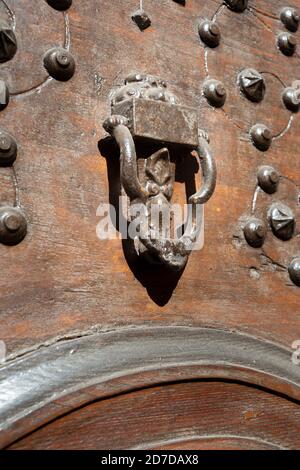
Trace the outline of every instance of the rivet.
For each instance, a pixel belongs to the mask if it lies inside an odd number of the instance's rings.
[[[4,224],[6,228],[9,232],[16,232],[20,227],[20,218],[15,214],[7,214],[3,220]]]
[[[44,57],[44,65],[47,70],[51,76],[57,80],[62,81],[66,81],[70,79],[74,75],[75,69],[75,62],[73,57],[70,52],[62,48],[53,48],[46,53]]]
[[[262,246],[266,237],[267,229],[266,225],[263,220],[256,218],[253,217],[248,220],[244,226],[243,231],[244,231],[244,235],[246,240],[249,245],[255,248],[258,248]]]
[[[208,80],[206,80],[203,85],[203,92],[205,97],[206,97],[210,104],[216,107],[220,107],[224,105],[226,98],[226,90],[222,82],[212,79]]]
[[[295,226],[295,220],[294,215],[292,211],[289,207],[284,204],[280,202],[275,202],[270,208],[268,212],[268,216],[273,233],[278,238],[282,240],[288,240],[292,238],[294,232]]]
[[[260,167],[257,174],[258,183],[262,190],[269,194],[276,192],[278,185],[280,177],[279,174],[273,167],[265,165]]]
[[[296,10],[295,9],[290,7],[287,7],[282,9],[280,14],[280,18],[282,22],[286,27],[289,31],[295,32],[298,30],[299,22],[300,19],[298,14]]]
[[[67,10],[72,4],[72,0],[46,0],[49,5],[50,6],[55,9],[61,11]]]
[[[250,133],[251,138],[253,143],[259,150],[264,151],[268,150],[271,144],[272,140],[272,136],[271,132],[265,125],[261,124],[256,124],[251,128]]]
[[[232,10],[236,12],[242,12],[247,8],[248,4],[248,0],[225,0],[225,4]]]
[[[27,222],[25,217],[23,213],[19,208],[15,207],[5,207],[0,207],[0,243],[8,245],[15,245],[19,243],[25,236],[27,231]]]
[[[224,88],[223,84],[219,83],[217,83],[215,88],[216,92],[216,94],[220,97],[221,97],[225,96],[226,92],[225,88]]]
[[[0,152],[7,152],[11,147],[11,143],[10,139],[9,139],[5,136],[0,136]]]
[[[283,102],[287,109],[293,112],[297,112],[299,110],[300,106],[300,89],[297,89],[293,87],[288,87],[286,88],[285,88],[282,94],[282,98]]]
[[[71,62],[70,55],[65,53],[67,52],[65,51],[59,51],[56,55],[55,57],[58,64],[60,66],[64,68],[69,66]]]
[[[270,166],[270,171],[268,175],[270,182],[274,184],[278,184],[279,180],[279,175],[276,170],[271,167]]]
[[[132,16],[132,20],[133,20],[142,32],[144,30],[151,26],[151,20],[147,13],[143,10],[137,10]]]
[[[288,267],[288,271],[290,278],[292,281],[296,286],[300,286],[300,257],[296,258],[294,258],[290,263]]]
[[[254,102],[260,102],[264,98],[266,86],[265,88],[265,81],[261,74],[254,69],[250,69],[245,69],[239,74],[238,79],[241,90],[248,99]]]
[[[12,59],[16,53],[17,49],[17,41],[14,32],[11,27],[10,27],[5,23],[1,21],[0,24],[0,62],[2,63],[8,61]]]
[[[9,90],[5,81],[0,79],[0,110],[2,110],[6,108],[9,103],[10,99],[10,97]]]
[[[205,20],[200,24],[198,29],[200,37],[205,44],[210,47],[215,47],[219,45],[221,35],[219,26],[214,22],[209,20]]]
[[[5,166],[12,165],[15,160],[17,156],[17,145],[15,139],[6,132],[2,130],[0,130],[0,164],[1,166]]]
[[[296,39],[293,35],[287,32],[282,32],[284,33],[280,33],[277,39],[277,44],[282,53],[288,56],[292,56],[296,49],[296,43],[297,45]]]

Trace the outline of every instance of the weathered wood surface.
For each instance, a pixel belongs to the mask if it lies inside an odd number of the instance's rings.
[[[278,19],[280,9],[287,5],[280,0],[249,0],[250,9],[242,14],[231,12],[217,0],[187,0],[185,8],[170,0],[144,2],[153,25],[142,33],[131,20],[131,14],[137,7],[137,0],[75,0],[67,16],[50,8],[45,1],[6,0],[15,13],[18,52],[13,61],[0,65],[1,75],[14,95],[9,105],[1,114],[1,126],[15,137],[20,147],[14,175],[10,168],[0,168],[0,200],[14,203],[16,196],[28,217],[28,236],[16,247],[0,246],[1,267],[0,292],[1,340],[5,341],[9,361],[62,341],[126,327],[161,327],[170,326],[209,327],[250,334],[289,348],[294,340],[300,339],[299,289],[291,283],[285,267],[294,256],[299,256],[299,226],[292,242],[279,242],[269,233],[263,250],[251,249],[244,241],[240,228],[241,220],[250,213],[256,182],[256,170],[260,164],[273,164],[286,179],[278,195],[260,195],[256,206],[260,214],[277,196],[293,208],[300,227],[298,198],[300,179],[300,117],[287,112],[280,99],[283,87],[300,78],[300,31],[296,33],[299,53],[285,58],[276,47],[276,34],[283,29]],[[110,112],[108,93],[133,70],[160,76],[166,80],[183,105],[198,107],[201,127],[209,133],[218,169],[217,191],[205,208],[205,245],[202,251],[193,253],[180,279],[151,267],[146,269],[125,257],[121,240],[100,241],[96,236],[97,206],[118,197],[118,155],[101,153],[98,142],[107,136],[101,125]],[[43,54],[51,47],[68,42],[70,31],[71,51],[76,60],[77,68],[74,78],[65,84],[51,81],[38,88],[47,78],[42,62]],[[238,73],[246,66],[253,67],[264,73],[267,85],[266,97],[261,104],[250,103],[239,93],[236,83]],[[203,82],[208,76],[224,81],[228,96],[224,109],[212,109],[200,94]],[[197,34],[198,20],[216,15],[222,34],[220,47],[206,51]],[[276,136],[268,153],[259,152],[249,141],[248,130],[254,124],[260,121],[268,125]],[[178,174],[174,201],[185,202],[185,191],[182,174],[193,171],[184,167]],[[228,443],[216,441],[218,446],[252,446],[246,435],[244,443],[229,437]],[[294,447],[296,441],[286,440],[287,430],[272,443]],[[273,417],[279,398],[270,396],[270,412]],[[294,402],[286,403],[286,415],[294,414]],[[40,446],[39,436],[23,446]],[[288,5],[300,8],[300,0],[289,0]],[[245,402],[251,399],[251,390],[245,392]],[[106,405],[99,403],[98,419]],[[8,14],[0,1],[0,14]],[[54,445],[57,431],[53,424]],[[194,445],[212,445],[203,441]],[[89,408],[84,416],[90,420]]]
[[[280,87],[277,79],[270,75],[266,102],[254,106],[238,94],[235,75],[247,64],[275,74],[288,84],[299,77],[300,65],[299,57],[286,58],[274,47],[275,35],[280,26],[278,21],[254,11],[260,20],[250,12],[238,15],[226,10],[218,18],[222,31],[222,46],[208,53],[209,75],[224,80],[229,96],[224,111],[211,109],[201,99],[201,86],[205,76],[204,49],[198,37],[196,27],[199,18],[213,15],[220,3],[211,0],[203,5],[191,0],[185,8],[173,2],[148,2],[147,9],[153,21],[153,26],[142,34],[129,18],[137,1],[75,1],[69,13],[72,52],[76,58],[77,70],[75,77],[67,83],[52,82],[40,91],[16,97],[1,115],[1,125],[16,137],[20,150],[15,166],[21,203],[29,217],[29,234],[18,247],[0,246],[2,271],[1,284],[1,338],[6,341],[9,354],[14,354],[63,337],[80,334],[93,328],[99,331],[124,325],[155,324],[208,325],[246,331],[290,345],[299,330],[299,289],[292,285],[286,272],[278,271],[271,261],[265,262],[260,252],[234,240],[239,218],[250,210],[257,166],[262,163],[272,163],[289,178],[299,183],[299,118],[295,116],[290,130],[264,155],[248,142],[246,130],[260,118],[278,132],[286,127],[289,117],[280,100]],[[203,116],[201,123],[209,133],[218,168],[218,183],[216,193],[205,209],[205,250],[193,253],[185,271],[176,285],[170,277],[151,270],[133,273],[124,257],[121,240],[101,241],[96,237],[97,206],[109,200],[106,160],[98,153],[98,141],[106,135],[101,124],[109,113],[108,94],[132,69],[155,74],[166,79],[184,104],[198,106]],[[65,40],[63,14],[53,10],[44,2],[21,2],[10,2],[16,15],[19,49],[15,60],[0,67],[12,90],[23,90],[45,79],[41,58],[46,49]],[[260,2],[255,2],[255,7],[276,16],[283,2]],[[183,189],[178,182],[178,199],[183,200]],[[0,172],[7,188],[7,170]],[[257,271],[259,279],[250,276],[253,266]]]

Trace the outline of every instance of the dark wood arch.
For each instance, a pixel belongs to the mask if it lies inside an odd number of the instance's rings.
[[[279,345],[247,335],[234,332],[205,328],[168,327],[164,328],[132,328],[88,336],[61,342],[20,357],[4,365],[0,371],[1,430],[0,439],[1,447],[6,447],[63,417],[78,413],[109,399],[112,404],[118,396],[127,396],[157,387],[165,391],[174,381],[178,387],[197,382],[197,384],[213,382],[215,387],[230,383],[242,389],[251,387],[252,401],[259,401],[254,388],[265,394],[275,395],[280,402],[272,404],[275,408],[283,403],[290,403],[292,408],[300,398],[300,368],[294,365],[291,360],[292,351]],[[224,390],[225,396],[237,393],[236,398],[245,392],[229,388]],[[288,416],[295,416],[295,410],[290,409]],[[255,441],[251,434],[243,439]]]

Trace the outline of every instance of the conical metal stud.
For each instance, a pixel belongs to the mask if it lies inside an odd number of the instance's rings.
[[[265,93],[265,83],[264,79],[261,74],[254,69],[249,68],[242,71],[239,75],[238,79],[241,90],[248,99],[254,102],[259,102],[263,100]]]
[[[288,240],[292,238],[294,232],[295,226],[295,220],[294,215],[292,211],[289,207],[284,204],[280,202],[275,202],[270,208],[268,214],[269,221],[273,232],[276,237],[282,240]]]
[[[17,49],[17,42],[16,37],[12,28],[7,25],[6,23],[2,22],[0,22],[0,62],[3,63],[12,59],[16,53]]]
[[[137,10],[132,16],[132,20],[133,20],[142,32],[144,30],[151,26],[151,20],[147,13],[143,10]]]
[[[225,0],[225,4],[232,10],[236,12],[242,12],[247,8],[248,4],[248,0]]]

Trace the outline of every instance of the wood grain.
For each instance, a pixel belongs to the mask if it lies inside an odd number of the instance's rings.
[[[106,449],[155,448],[172,449],[176,440],[176,449],[181,449],[185,441],[193,441],[201,449],[201,438],[203,439],[202,448],[211,447],[229,448],[238,442],[238,447],[262,449],[299,448],[299,425],[300,411],[298,405],[259,390],[240,385],[215,382],[205,383],[197,383],[174,384],[135,392],[92,404],[80,409],[49,424],[10,447],[12,449]]]
[[[201,100],[201,87],[205,77],[204,50],[196,31],[199,18],[213,15],[220,2],[209,1],[202,5],[192,0],[184,8],[174,2],[149,2],[147,9],[154,25],[142,34],[131,20],[130,14],[136,7],[136,1],[75,1],[69,12],[72,51],[77,61],[77,74],[67,83],[52,82],[39,93],[16,97],[1,115],[3,126],[16,137],[20,149],[16,166],[21,203],[29,218],[29,233],[23,243],[16,247],[0,246],[3,275],[1,279],[1,338],[6,342],[9,354],[13,355],[93,328],[99,331],[126,325],[207,325],[249,332],[290,345],[299,330],[299,290],[290,283],[288,275],[271,263],[271,269],[263,269],[260,251],[248,247],[241,239],[237,245],[234,238],[241,216],[249,211],[255,182],[256,167],[262,163],[272,163],[289,178],[299,182],[299,120],[297,115],[289,132],[275,142],[268,154],[262,154],[249,143],[245,130],[258,118],[275,116],[273,120],[276,131],[286,124],[288,116],[280,101],[278,81],[270,75],[266,104],[253,105],[240,96],[235,86],[235,78],[241,67],[252,65],[279,75],[288,84],[299,76],[300,59],[281,56],[274,45],[275,34],[280,26],[278,21],[261,14],[262,22],[248,12],[240,16],[226,10],[218,18],[222,31],[222,46],[208,54],[210,75],[224,80],[229,96],[225,110],[214,110]],[[202,251],[193,253],[185,271],[179,280],[151,268],[129,267],[120,240],[102,241],[96,238],[97,206],[109,201],[106,159],[99,154],[98,141],[105,137],[101,122],[109,115],[108,94],[113,86],[121,84],[124,76],[133,70],[156,74],[166,79],[183,104],[199,107],[202,127],[209,131],[219,173],[216,194],[206,207],[205,246]],[[15,60],[0,66],[12,89],[23,89],[45,78],[41,58],[47,48],[63,41],[63,16],[49,7],[46,2],[40,2],[37,9],[33,2],[18,1],[10,2],[16,14],[19,49]],[[278,1],[266,4],[260,0],[254,7],[265,11],[267,6],[275,17],[282,4]],[[177,200],[184,202],[184,188],[177,182]],[[259,280],[250,276],[253,266],[258,270]],[[267,21],[272,31],[265,27],[262,21]],[[296,255],[294,246],[288,257]]]
[[[290,260],[299,255],[299,227],[293,241],[280,242],[269,232],[263,250],[250,248],[245,242],[241,229],[242,221],[250,215],[258,167],[262,164],[274,165],[283,177],[279,193],[272,196],[260,194],[257,205],[257,212],[264,216],[272,201],[279,199],[293,207],[299,225],[300,162],[299,158],[300,130],[299,114],[292,115],[284,108],[281,98],[283,87],[300,78],[299,30],[296,34],[299,51],[292,57],[284,57],[276,47],[276,35],[284,29],[278,18],[284,3],[280,0],[249,0],[249,9],[239,15],[222,6],[221,0],[189,0],[184,7],[170,0],[147,1],[147,10],[153,25],[142,33],[130,19],[137,6],[137,0],[75,0],[67,15],[54,10],[44,1],[6,0],[15,14],[18,51],[13,60],[1,65],[1,78],[7,81],[12,95],[10,104],[1,114],[1,127],[11,133],[18,142],[19,150],[14,169],[0,168],[0,202],[15,203],[16,195],[28,218],[28,234],[22,243],[14,247],[0,246],[1,267],[0,290],[1,339],[6,344],[8,356],[3,369],[18,367],[19,361],[36,353],[60,346],[61,342],[130,329],[182,327],[215,329],[253,336],[274,343],[285,352],[288,369],[292,367],[287,351],[300,334],[299,289],[290,282],[286,267]],[[192,253],[185,271],[176,277],[161,269],[142,265],[129,257],[121,240],[98,240],[96,233],[98,206],[116,200],[119,188],[117,151],[104,152],[102,143],[106,136],[101,124],[110,113],[109,96],[111,89],[122,85],[124,77],[134,71],[149,73],[165,79],[182,104],[199,108],[199,124],[209,135],[218,170],[216,193],[205,207],[205,244],[203,250]],[[69,82],[61,83],[51,80],[40,88],[47,78],[42,58],[49,48],[66,43],[66,20],[70,27],[71,49],[76,61],[76,74]],[[263,103],[251,104],[240,94],[236,83],[238,74],[245,66],[256,68],[265,75],[267,89]],[[212,109],[202,97],[202,83],[208,77],[223,80],[228,97],[223,109]],[[197,31],[199,20],[216,17],[222,33],[220,47],[208,51],[200,41]],[[267,153],[259,152],[249,141],[248,131],[258,120],[268,125],[276,137]],[[190,187],[199,184],[191,159],[186,159],[178,169],[174,200],[183,204],[186,198],[184,181],[188,178]],[[44,424],[51,415],[59,416],[60,406],[51,401],[50,410],[23,425],[19,424],[20,435],[11,434],[9,442]],[[233,436],[213,444],[200,440],[196,446],[260,446],[246,434],[245,441],[239,441]],[[273,442],[284,447],[298,445],[287,429]],[[24,446],[50,444],[43,435],[24,442]],[[286,403],[285,417],[294,413],[294,402]],[[270,398],[270,417],[275,416],[276,398]],[[298,391],[288,385],[286,395],[295,398]],[[93,440],[95,445],[104,445],[103,435]],[[290,0],[289,5],[300,9],[300,0]],[[7,17],[7,10],[0,0],[0,14]],[[254,360],[256,353],[254,346],[249,352],[249,361]],[[16,417],[11,410],[5,416],[5,421]],[[88,409],[84,415],[87,427],[91,416]],[[71,438],[70,445],[87,443]],[[222,370],[223,378],[228,380],[229,370]],[[281,375],[278,383],[284,383],[287,372]],[[252,398],[248,392],[244,396],[246,404]],[[166,443],[170,436],[169,430],[162,438]],[[279,387],[275,379],[268,388]],[[76,406],[70,397],[70,407]]]

